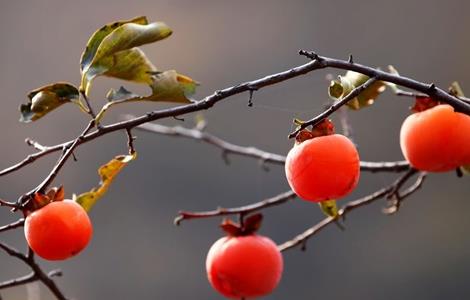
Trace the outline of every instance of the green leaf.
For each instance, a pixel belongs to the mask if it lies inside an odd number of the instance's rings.
[[[136,47],[163,39],[171,35],[172,31],[165,23],[161,22],[149,23],[145,17],[139,17],[132,20],[116,22],[111,24],[106,25],[93,34],[89,41],[81,59],[81,69],[82,77],[80,89],[88,95],[93,79],[98,76],[103,75],[141,83],[152,84],[151,73],[156,72],[156,67],[148,60],[143,52]]]
[[[353,89],[365,83],[369,78],[369,77],[363,74],[351,71],[347,71],[347,73],[343,76],[338,76],[338,79],[331,81],[329,88],[329,96],[335,100],[339,100],[344,97],[348,95]],[[349,101],[347,104],[349,108],[356,110],[373,104],[376,99],[385,89],[385,83],[381,81],[377,81],[363,91],[356,97]]]
[[[147,101],[160,102],[183,103],[192,103],[191,96],[195,93],[198,83],[189,77],[179,74],[174,70],[171,70],[154,74],[153,75],[153,81],[151,85],[152,90],[152,94],[148,96],[139,96],[129,91],[123,87],[121,87],[117,90],[111,89],[106,96],[109,102],[103,106],[101,110],[97,115],[96,119],[98,123],[103,117],[106,111],[112,106],[123,103]]]
[[[112,182],[116,176],[123,168],[128,163],[136,158],[136,153],[132,154],[126,155],[121,155],[117,156],[106,164],[97,169],[101,179],[100,185],[88,192],[82,194],[78,196],[74,195],[73,199],[83,207],[86,211],[90,211],[99,199],[104,196]]]
[[[148,22],[147,17],[141,16],[130,20],[114,22],[106,25],[101,28],[94,33],[90,38],[88,42],[85,50],[82,55],[80,63],[81,71],[82,71],[88,68],[92,61],[99,46],[105,37],[109,35],[113,31],[119,27],[127,23],[132,23],[145,25],[149,23]]]
[[[76,87],[68,83],[56,83],[41,87],[32,91],[28,94],[29,102],[24,104],[21,104],[20,109],[21,114],[20,121],[26,123],[37,120],[63,104],[70,102],[74,103],[82,107],[79,98],[79,92]]]
[[[319,203],[319,205],[321,209],[324,214],[330,217],[336,218],[338,215],[338,210],[336,202],[336,200],[327,200]]]

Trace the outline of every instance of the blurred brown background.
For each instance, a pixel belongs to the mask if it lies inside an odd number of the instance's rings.
[[[145,0],[123,1],[1,1],[0,3],[0,87],[2,102],[0,113],[1,136],[0,167],[4,168],[20,160],[33,151],[23,143],[26,136],[49,146],[79,135],[88,117],[69,104],[34,124],[20,124],[17,108],[24,101],[28,90],[56,81],[79,83],[79,57],[90,35],[105,23],[141,15],[167,22],[174,31],[173,37],[143,48],[147,55],[160,69],[175,69],[202,82],[197,99],[219,89],[305,63],[306,59],[297,55],[298,48],[313,49],[324,55],[346,58],[351,52],[357,62],[384,68],[391,63],[403,74],[444,87],[457,79],[470,94],[470,36],[469,1],[381,1],[183,1]],[[94,236],[90,246],[78,257],[62,263],[40,263],[47,268],[61,267],[66,275],[57,281],[66,295],[74,299],[222,299],[210,287],[205,276],[204,261],[208,248],[221,234],[216,220],[199,220],[173,227],[172,220],[179,209],[205,210],[221,206],[236,206],[257,201],[288,189],[281,166],[271,166],[269,172],[263,171],[254,160],[231,156],[231,166],[225,166],[218,150],[196,142],[136,132],[139,157],[120,174],[105,198],[93,209]],[[352,213],[346,222],[347,230],[343,232],[332,226],[310,241],[307,252],[292,250],[285,253],[285,272],[280,286],[269,299],[447,299],[463,299],[469,297],[470,240],[468,236],[470,200],[469,178],[457,179],[454,174],[431,175],[423,189],[409,199],[397,215],[389,217],[380,214],[384,201]],[[326,75],[337,71],[328,69],[254,93],[254,108],[247,107],[248,94],[236,96],[203,113],[209,123],[208,131],[243,145],[252,145],[285,155],[293,142],[286,139],[293,117],[306,119],[320,112],[328,100]],[[363,160],[402,160],[398,144],[399,126],[408,113],[409,99],[396,98],[387,91],[374,106],[349,115]],[[78,163],[69,161],[55,184],[64,184],[68,196],[88,190],[98,182],[97,167],[115,155],[127,152],[125,135],[120,131],[77,149]],[[280,243],[322,219],[318,207],[299,200],[265,211],[266,220],[262,232]],[[39,183],[50,169],[58,156],[51,155],[35,164],[0,179],[0,197],[13,200]],[[394,176],[363,174],[359,188],[346,201],[373,191],[393,180]],[[0,252],[0,280],[27,274],[29,270],[15,259]],[[27,299],[27,288],[34,293],[40,290],[41,299],[53,299],[49,292],[37,284],[1,291],[4,300]],[[117,121],[123,113],[138,113],[161,108],[166,104],[141,104],[114,108],[104,122]],[[100,78],[95,82],[92,98],[95,108],[103,104],[105,91],[124,82]],[[2,235],[2,240],[24,249],[23,233],[19,230]],[[0,212],[1,225],[18,218],[3,208]],[[184,124],[170,119],[161,123],[193,126],[194,115],[188,115]],[[125,84],[133,90],[146,90],[131,84]]]

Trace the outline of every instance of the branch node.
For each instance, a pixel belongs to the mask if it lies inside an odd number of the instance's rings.
[[[354,63],[353,60],[353,55],[351,54],[349,54],[348,61],[348,63],[353,64]]]
[[[221,155],[223,160],[224,160],[224,162],[227,166],[230,165],[230,160],[228,154],[229,154],[227,150],[223,150]]]
[[[318,54],[312,51],[300,50],[299,49],[299,54],[304,56],[312,60],[319,60],[319,58]]]
[[[174,119],[178,121],[184,122],[186,120],[184,118],[177,116],[172,116],[173,118]]]

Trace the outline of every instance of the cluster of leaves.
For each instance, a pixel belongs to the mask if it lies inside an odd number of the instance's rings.
[[[128,102],[155,101],[153,102],[192,103],[191,97],[195,92],[198,83],[189,77],[172,70],[161,71],[151,62],[139,47],[143,45],[162,40],[172,35],[172,30],[163,22],[149,23],[146,17],[142,16],[129,20],[114,22],[103,26],[91,36],[80,59],[81,82],[78,88],[72,84],[64,82],[58,82],[35,89],[28,94],[29,102],[20,106],[21,117],[20,121],[28,123],[39,119],[67,102],[77,105],[84,113],[90,114],[91,110],[88,100],[94,78],[101,76],[105,76],[147,85],[152,92],[146,96],[141,96],[134,93],[121,86],[119,89],[111,89],[106,96],[108,101],[94,117],[97,125],[107,110],[113,105]],[[106,192],[113,179],[125,165],[136,157],[136,152],[118,156],[99,168],[98,172],[101,178],[100,185],[88,192],[78,195],[74,195],[74,199],[88,211]]]
[[[21,105],[20,109],[22,122],[36,121],[65,103],[73,103],[77,105],[85,112],[89,113],[89,107],[84,103],[82,98],[89,96],[93,80],[99,76],[106,76],[148,85],[151,89],[150,95],[144,96],[137,95],[127,90],[123,87],[117,90],[111,90],[107,95],[108,102],[97,115],[97,122],[101,119],[105,111],[111,106],[122,102],[161,101],[180,103],[191,103],[190,98],[194,93],[198,83],[190,78],[180,74],[173,70],[161,71],[156,68],[139,47],[143,45],[155,42],[167,38],[172,34],[172,30],[163,22],[149,23],[146,17],[138,17],[131,20],[119,21],[105,25],[94,33],[89,40],[80,60],[81,81],[79,89],[70,83],[60,82],[44,86],[34,90],[28,94],[29,102]]]

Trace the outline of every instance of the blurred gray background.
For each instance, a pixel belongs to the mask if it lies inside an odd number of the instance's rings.
[[[90,35],[105,23],[141,15],[168,23],[174,31],[172,38],[143,48],[149,58],[161,69],[175,69],[201,82],[197,99],[219,89],[305,63],[306,59],[297,55],[298,49],[311,49],[325,55],[344,58],[351,52],[357,62],[384,68],[391,63],[403,74],[444,87],[456,79],[470,94],[470,25],[468,1],[381,1],[165,1],[161,0],[107,1],[1,1],[0,3],[0,87],[2,102],[0,113],[1,136],[0,167],[4,168],[22,159],[34,150],[23,144],[26,136],[48,145],[59,143],[78,135],[88,118],[71,105],[63,107],[34,124],[20,124],[17,108],[25,100],[27,91],[58,80],[79,83],[79,58]],[[66,295],[74,299],[222,299],[209,285],[205,273],[205,256],[212,243],[222,235],[217,226],[219,220],[196,220],[174,227],[172,221],[178,210],[203,210],[223,206],[240,206],[275,195],[288,189],[281,166],[273,166],[265,173],[252,158],[231,157],[231,166],[225,166],[218,149],[193,141],[136,132],[139,156],[119,176],[106,196],[90,213],[95,227],[93,241],[82,254],[68,261],[56,263],[40,262],[46,268],[62,268],[65,274],[58,282]],[[352,213],[346,221],[347,230],[343,233],[333,226],[310,240],[307,253],[292,249],[285,253],[285,270],[281,285],[268,299],[438,299],[462,299],[469,298],[470,240],[468,236],[470,201],[469,178],[459,179],[450,173],[430,176],[423,189],[409,199],[397,215],[390,217],[381,214],[385,200]],[[248,94],[235,96],[204,112],[209,131],[242,145],[252,145],[285,155],[293,143],[286,139],[294,117],[307,119],[322,111],[327,99],[327,74],[339,75],[334,69],[318,72],[256,92],[252,109],[247,106]],[[398,144],[398,131],[412,101],[386,92],[374,106],[349,115],[362,159],[373,161],[403,159]],[[125,134],[119,131],[77,149],[78,163],[69,161],[54,184],[64,184],[68,196],[88,190],[98,183],[97,167],[116,155],[127,152]],[[265,222],[261,232],[281,243],[319,221],[322,216],[317,206],[298,200],[265,212]],[[50,170],[58,157],[55,153],[14,174],[0,178],[0,196],[11,201],[38,184]],[[366,194],[392,181],[395,175],[379,174],[362,174],[359,187],[344,202]],[[0,252],[0,280],[27,274],[29,270],[15,259]],[[40,299],[53,299],[50,292],[38,284],[1,291],[4,300],[26,299],[28,289],[34,294],[40,292]],[[114,108],[106,117],[105,123],[117,121],[123,113],[139,114],[169,105],[151,103]],[[95,108],[103,104],[106,91],[125,82],[100,78],[95,81],[91,99]],[[4,234],[0,238],[24,250],[24,234],[20,230]],[[193,126],[194,115],[187,115],[185,123],[167,119],[163,124]],[[0,211],[1,225],[17,219],[5,208]],[[145,88],[126,83],[131,90],[144,92]]]

